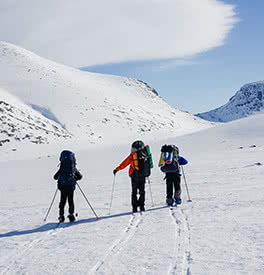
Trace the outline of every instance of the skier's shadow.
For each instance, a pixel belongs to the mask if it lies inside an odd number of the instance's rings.
[[[6,233],[0,234],[0,238],[14,237],[17,236],[32,234],[36,233],[40,233],[58,229],[61,228],[66,228],[71,226],[75,226],[81,224],[96,222],[101,220],[105,220],[109,219],[114,218],[131,215],[133,213],[131,212],[122,212],[124,213],[120,213],[111,215],[102,216],[97,219],[95,218],[81,219],[73,223],[62,223],[58,225],[58,223],[48,223],[32,229],[17,231],[19,230],[11,231]],[[164,208],[166,208],[166,206],[160,206],[162,207],[157,207],[146,210],[146,212],[157,210]]]

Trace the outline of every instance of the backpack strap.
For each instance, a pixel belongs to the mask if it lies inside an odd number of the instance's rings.
[[[163,154],[161,151],[160,156],[159,165],[157,166],[162,167],[165,165],[165,162],[163,158]]]

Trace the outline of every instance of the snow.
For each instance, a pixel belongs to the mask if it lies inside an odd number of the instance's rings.
[[[0,274],[175,274],[264,274],[264,230],[263,211],[264,206],[263,167],[263,131],[264,113],[224,124],[211,124],[194,119],[191,115],[173,109],[162,100],[135,80],[84,73],[42,60],[36,64],[37,57],[30,55],[34,62],[30,65],[32,70],[39,68],[39,72],[28,78],[21,68],[25,64],[27,74],[28,60],[22,62],[20,58],[7,58],[4,62],[7,70],[0,64],[1,96],[15,111],[15,118],[27,118],[21,111],[32,116],[34,122],[47,120],[47,127],[57,126],[59,131],[74,135],[70,139],[47,134],[45,143],[37,144],[24,140],[19,142],[12,139],[1,146],[0,163],[1,184],[0,217]],[[81,118],[73,104],[80,104],[77,110],[83,110],[85,89],[89,98],[88,109],[103,103],[102,99],[108,94],[108,101],[116,107],[130,104],[134,112],[128,112],[127,117],[138,118],[142,113],[133,108],[135,103],[144,110],[145,118],[152,116],[154,123],[169,123],[168,117],[180,125],[174,129],[169,128],[168,124],[148,134],[136,133],[126,127],[122,116],[118,123],[109,124],[109,128],[101,127],[101,117],[112,115],[105,105],[89,122],[107,138],[100,141],[87,138],[84,126],[78,128],[76,120]],[[80,185],[100,219],[96,219],[77,186],[75,193],[75,204],[78,215],[76,223],[65,223],[57,226],[59,194],[57,194],[47,221],[43,221],[56,190],[56,183],[52,178],[57,169],[59,154],[62,149],[74,150],[77,160],[77,166],[83,175]],[[150,177],[150,184],[146,182],[146,213],[131,215],[131,185],[127,170],[119,171],[114,179],[112,171],[130,152],[131,141],[135,136],[150,145],[155,166]],[[157,167],[161,147],[164,143],[177,145],[180,149],[180,154],[190,162],[184,168],[192,202],[188,202],[183,178],[182,180],[182,205],[172,209],[165,207],[165,189],[164,176]],[[35,79],[48,71],[43,66],[55,66],[60,78],[48,76],[43,86]],[[61,79],[61,89],[54,90],[58,97],[52,95],[49,85],[55,81],[57,85]],[[22,123],[16,124],[17,134],[22,134],[30,129]],[[78,87],[79,95],[71,102],[72,83]],[[61,125],[41,115],[47,111],[57,118]],[[149,107],[153,104],[164,107],[157,110]],[[113,183],[114,187],[112,208],[110,202]],[[34,129],[32,139],[37,133],[38,129]],[[28,56],[24,51],[18,50],[24,56]],[[139,125],[133,121],[134,130]],[[138,99],[145,99],[141,106]],[[32,104],[42,108],[32,108]],[[84,118],[78,123],[86,123]],[[5,44],[4,49],[12,47]],[[176,116],[169,115],[172,110]],[[124,81],[132,86],[123,85]],[[60,126],[66,124],[65,130]],[[100,86],[103,95],[99,94]]]
[[[190,161],[184,169],[192,201],[188,203],[183,181],[182,206],[171,210],[165,207],[165,185],[163,181],[163,175],[156,166],[153,170],[151,178],[151,187],[154,205],[151,203],[149,187],[146,183],[146,213],[131,215],[130,196],[131,189],[127,171],[121,171],[116,176],[112,208],[109,216],[109,208],[113,179],[112,171],[130,151],[130,145],[102,147],[98,146],[76,152],[78,166],[85,177],[79,184],[100,218],[98,222],[77,187],[75,194],[76,210],[79,215],[77,222],[71,225],[67,223],[56,227],[58,212],[58,194],[46,224],[43,220],[57,185],[52,179],[58,160],[58,155],[46,156],[30,160],[15,160],[1,163],[1,206],[0,215],[2,221],[0,227],[1,249],[0,274],[263,274],[264,247],[263,242],[264,223],[262,218],[264,205],[263,166],[256,163],[263,163],[263,127],[264,115],[258,115],[225,125],[220,125],[205,131],[158,142],[150,143],[154,159],[154,164],[158,162],[160,146],[164,143],[176,143],[180,148],[180,153]]]

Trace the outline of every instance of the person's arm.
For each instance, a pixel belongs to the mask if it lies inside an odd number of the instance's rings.
[[[119,171],[125,168],[130,164],[131,164],[132,160],[132,155],[130,154],[119,166],[114,169],[117,171]]]
[[[53,180],[58,180],[60,173],[60,168],[56,173],[53,178],[55,179]]]
[[[79,171],[80,170],[76,169],[75,174],[75,178],[77,181],[82,179],[83,176],[82,175]]]
[[[186,165],[188,162],[186,159],[180,156],[179,155],[178,160],[180,165]]]

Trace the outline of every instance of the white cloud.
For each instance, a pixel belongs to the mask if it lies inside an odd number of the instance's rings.
[[[236,21],[234,7],[217,0],[107,0],[44,0],[40,1],[32,0],[0,0],[0,40],[13,43],[31,50],[44,57],[77,67],[123,61],[180,58],[185,58],[208,50],[223,44],[224,40]]]

